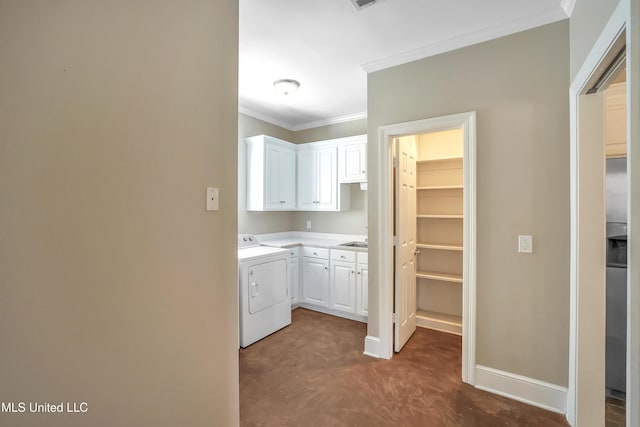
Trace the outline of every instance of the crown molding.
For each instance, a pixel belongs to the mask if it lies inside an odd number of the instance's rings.
[[[280,127],[290,131],[293,131],[294,126],[290,124],[274,118],[270,116],[263,114],[247,108],[240,105],[238,105],[238,112],[266,122]]]
[[[562,0],[561,3],[561,7],[565,12],[569,18],[571,17],[573,10],[575,6],[576,0]]]
[[[367,118],[367,112],[363,112],[342,116],[310,122],[298,125],[293,125],[274,118],[239,105],[238,108],[238,112],[266,122],[294,132],[323,126],[327,126]]]
[[[542,13],[488,28],[431,44],[412,50],[397,54],[384,58],[368,62],[361,65],[365,72],[370,73],[436,55],[505,36],[562,20],[568,17],[564,9],[565,3],[572,8],[576,0],[563,0],[563,8],[555,8]]]
[[[363,112],[332,118],[320,120],[299,125],[294,126],[291,130],[296,131],[304,130],[318,127],[325,126],[333,125],[367,118],[367,111]]]

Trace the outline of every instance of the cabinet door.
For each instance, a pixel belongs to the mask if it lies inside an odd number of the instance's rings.
[[[357,272],[357,289],[358,293],[357,298],[357,314],[365,316],[368,316],[368,265],[359,265]]]
[[[317,151],[317,194],[316,203],[317,209],[324,210],[336,210],[338,205],[337,200],[337,147],[322,149]]]
[[[272,210],[276,210],[281,209],[283,202],[281,191],[282,184],[281,182],[282,156],[280,147],[267,144],[265,148],[265,194],[265,209]]]
[[[299,278],[299,274],[300,270],[299,268],[298,257],[291,257],[289,261],[289,296],[292,304],[298,303]]]
[[[270,210],[287,210],[295,208],[295,161],[296,163],[295,151],[287,148],[276,145],[267,144],[265,148],[265,209]]]
[[[347,183],[360,182],[367,182],[366,161],[366,143],[354,143],[352,144],[346,144],[340,147],[339,158],[339,182]]]
[[[332,261],[331,266],[330,289],[330,308],[351,313],[356,313],[355,303],[356,301],[356,283],[355,264],[336,261]]]
[[[298,179],[297,200],[297,208],[303,210],[315,210],[317,206],[317,197],[317,172],[316,151],[312,150],[298,151],[297,162],[298,171],[297,175]]]
[[[328,293],[329,281],[328,260],[317,259],[305,257],[303,263],[303,300],[308,303],[328,307]]]
[[[295,209],[296,205],[296,151],[289,149],[283,149],[281,153],[280,187],[281,189],[281,198],[284,203],[282,205],[282,209],[291,210]]]

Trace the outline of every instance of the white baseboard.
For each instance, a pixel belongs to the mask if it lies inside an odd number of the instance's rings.
[[[364,323],[367,323],[367,317],[356,314],[349,313],[331,309],[326,307],[319,306],[302,302],[299,302],[296,307],[304,308],[310,310],[319,312],[339,317]]]
[[[373,357],[378,358],[384,358],[380,355],[382,354],[380,350],[381,342],[380,337],[366,336],[364,343],[364,350],[363,354]]]
[[[475,372],[475,387],[496,394],[519,401],[554,412],[563,414],[567,414],[567,399],[568,389],[564,387],[515,374],[479,365],[476,365]]]

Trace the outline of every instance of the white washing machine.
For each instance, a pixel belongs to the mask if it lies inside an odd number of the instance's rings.
[[[240,346],[244,348],[286,326],[291,323],[291,305],[288,293],[288,267],[289,253],[288,249],[261,246],[254,235],[242,234],[238,236],[239,282],[239,336]]]

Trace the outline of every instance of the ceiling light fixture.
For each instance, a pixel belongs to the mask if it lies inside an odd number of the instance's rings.
[[[358,11],[366,7],[372,6],[380,1],[384,1],[382,0],[351,0],[352,3]]]
[[[284,95],[287,95],[296,91],[300,87],[300,83],[298,81],[290,79],[281,79],[273,82],[274,89],[278,92]]]

